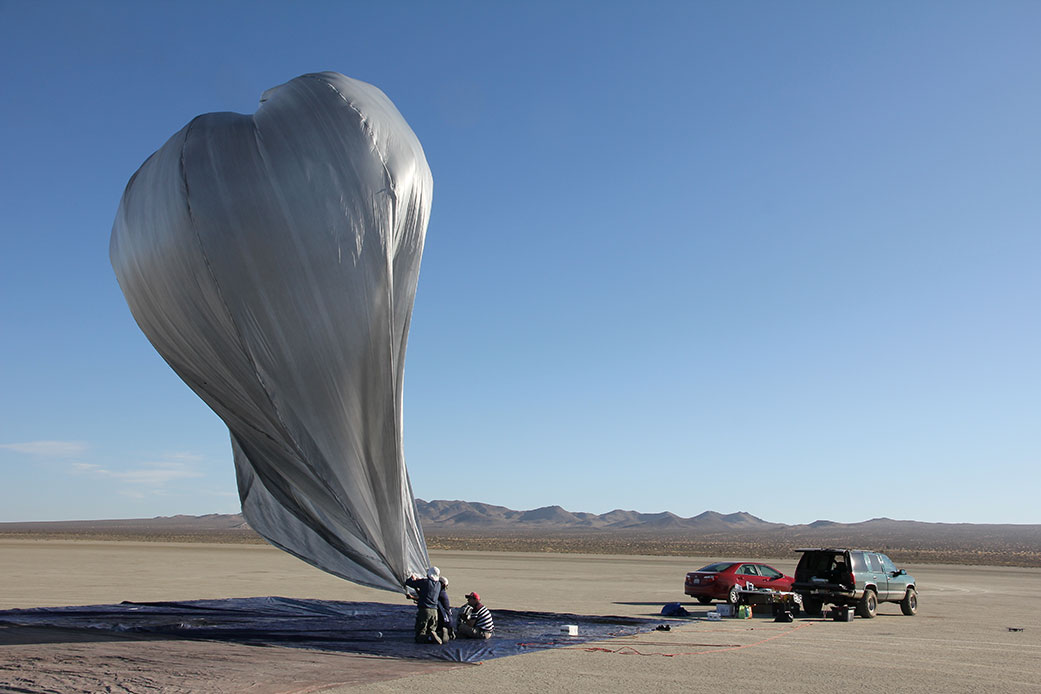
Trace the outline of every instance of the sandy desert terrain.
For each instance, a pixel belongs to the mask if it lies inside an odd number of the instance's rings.
[[[698,618],[708,610],[682,595],[683,573],[719,557],[667,557],[453,551],[434,551],[431,557],[452,580],[455,595],[477,589],[491,608],[655,617],[665,602],[682,601],[692,614],[680,628],[486,661],[480,665],[408,661],[293,649],[14,628],[0,628],[0,690],[75,692],[399,692],[482,690],[500,692],[604,692],[773,690],[789,692],[1041,692],[1041,568],[907,564],[920,584],[920,611],[916,617],[904,617],[896,604],[881,605],[878,618],[844,623],[803,617],[788,625],[765,618],[711,622]],[[28,607],[271,595],[353,601],[401,602],[405,598],[347,583],[268,546],[248,544],[5,540],[0,540],[0,609]],[[797,557],[771,563],[790,574]]]

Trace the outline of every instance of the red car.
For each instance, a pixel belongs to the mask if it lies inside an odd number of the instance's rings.
[[[739,562],[725,561],[711,564],[686,575],[684,586],[685,594],[694,597],[702,604],[708,604],[714,600],[722,600],[734,605],[738,604],[740,596],[738,590],[745,587],[764,588],[779,591],[790,591],[794,579],[768,565],[756,562]]]

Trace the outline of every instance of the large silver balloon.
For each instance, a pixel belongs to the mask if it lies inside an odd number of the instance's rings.
[[[429,562],[403,457],[402,390],[405,349],[430,207],[432,180],[420,143],[389,99],[375,87],[333,72],[304,75],[265,93],[255,114],[211,113],[195,118],[143,164],[126,187],[111,234],[110,257],[120,285],[140,329],[180,377],[220,416],[230,430],[243,513],[251,526],[271,543],[324,570],[365,585],[399,591],[409,572],[422,572]]]

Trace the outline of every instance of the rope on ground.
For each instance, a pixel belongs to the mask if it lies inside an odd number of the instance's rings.
[[[791,628],[782,633],[771,636],[749,644],[738,645],[734,644],[689,644],[699,646],[714,646],[708,650],[672,653],[641,652],[629,646],[613,649],[601,647],[575,647],[571,648],[592,652],[601,652],[614,654],[670,657],[692,655],[701,655],[718,653],[754,647],[788,635],[802,628],[812,626],[813,622],[807,622]]]

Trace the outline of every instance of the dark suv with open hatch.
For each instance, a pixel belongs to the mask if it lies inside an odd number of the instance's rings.
[[[824,604],[855,607],[856,614],[864,618],[875,617],[878,602],[898,602],[904,615],[914,615],[917,611],[917,596],[915,578],[902,569],[898,569],[886,555],[874,551],[840,548],[797,549],[802,555],[794,575],[792,590],[801,596],[803,609],[809,615],[820,615]]]

